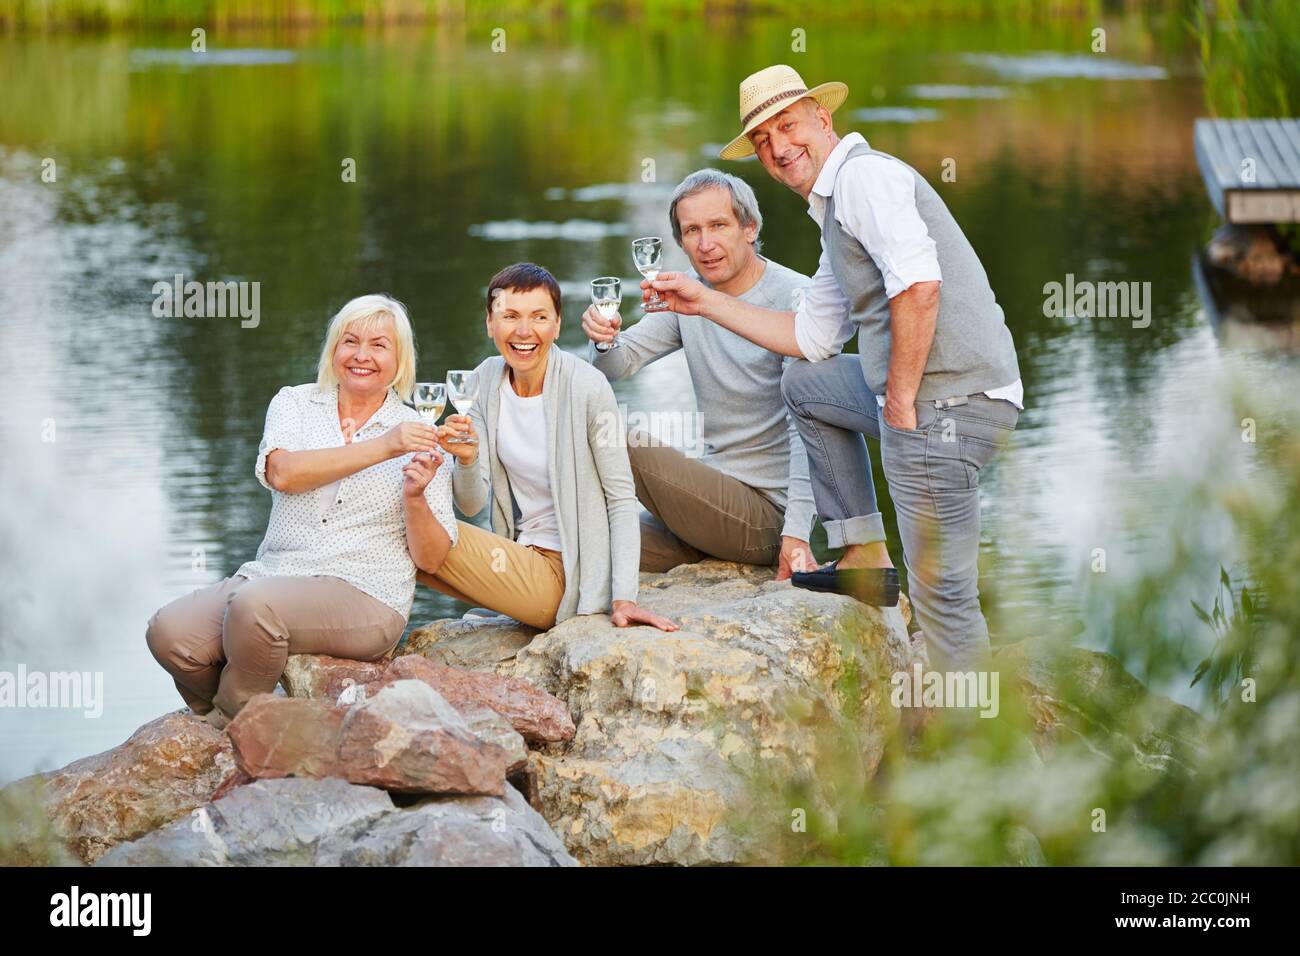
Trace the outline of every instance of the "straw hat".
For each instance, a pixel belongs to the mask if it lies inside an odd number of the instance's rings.
[[[742,128],[741,134],[731,141],[719,154],[722,159],[737,159],[754,154],[754,150],[747,137],[748,133],[774,115],[802,97],[812,97],[829,111],[834,112],[844,101],[849,90],[843,82],[826,82],[810,90],[796,71],[788,65],[778,64],[751,74],[740,84],[739,111]]]

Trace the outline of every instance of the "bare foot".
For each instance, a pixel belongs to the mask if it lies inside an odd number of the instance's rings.
[[[844,569],[881,568],[890,568],[894,567],[884,542],[874,542],[869,544],[851,545],[846,549],[837,566]]]

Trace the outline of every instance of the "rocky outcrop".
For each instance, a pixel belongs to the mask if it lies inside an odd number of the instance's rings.
[[[398,808],[385,790],[351,784],[339,779],[273,779],[253,782],[196,811],[193,817],[111,850],[99,862],[99,866],[265,866],[269,865],[378,866],[572,866],[576,863],[553,832],[512,787],[499,796],[437,796]]]
[[[509,676],[502,677],[440,665],[415,655],[407,655],[395,659],[380,681],[366,687],[367,691],[381,688],[392,681],[412,679],[422,681],[443,696],[455,708],[486,706],[501,715],[528,743],[537,744],[568,741],[575,734],[575,725],[565,703],[524,680]]]
[[[411,631],[401,649],[404,654],[415,654],[450,667],[509,674],[512,670],[517,654],[541,632],[504,616],[481,616],[469,615],[464,618],[439,620]]]
[[[576,730],[565,703],[522,680],[445,666],[416,655],[403,655],[383,664],[358,662],[313,655],[295,655],[290,657],[283,684],[292,696],[362,699],[397,681],[418,680],[431,688],[455,708],[462,711],[486,707],[501,715],[529,743],[537,744],[570,740]]]
[[[516,655],[512,673],[566,701],[578,727],[569,745],[544,747],[531,756],[543,813],[577,858],[587,864],[767,862],[769,840],[743,822],[754,803],[798,780],[817,804],[828,809],[835,797],[813,771],[833,741],[860,786],[874,772],[900,714],[888,700],[889,676],[916,658],[898,609],[874,609],[842,596],[802,591],[772,580],[771,570],[707,561],[644,577],[639,603],[674,619],[682,629],[669,633],[645,627],[616,630],[603,615],[575,617],[537,637]],[[441,653],[455,653],[454,644],[475,639],[464,627],[460,635],[440,639]]]
[[[406,679],[380,685],[374,693],[353,704],[336,704],[326,699],[284,698],[262,693],[251,700],[227,727],[239,769],[252,778],[303,777],[320,778],[333,777],[398,792],[486,794],[502,796],[509,764],[519,762],[523,742],[507,747],[475,734],[464,717],[425,682]],[[477,711],[491,739],[514,733],[504,719],[484,707]]]
[[[1033,743],[1041,757],[1047,758],[1066,741],[1077,740],[1093,752],[1117,759],[1131,759],[1148,770],[1192,770],[1204,752],[1204,720],[1196,712],[1161,695],[1153,694],[1110,654],[1076,647],[1054,647],[1043,642],[1020,641],[994,650],[994,664],[1014,677],[1034,725]]]
[[[370,663],[321,655],[289,655],[280,683],[289,696],[304,698],[325,698],[336,701],[348,688],[373,682],[380,679],[390,663],[387,659]]]
[[[23,779],[5,788],[6,803],[41,808],[40,825],[25,824],[22,832],[8,835],[5,863],[40,862],[49,855],[49,837],[61,841],[73,858],[90,864],[119,842],[131,840],[186,816],[210,799],[216,790],[237,774],[230,739],[187,710],[169,713],[139,728],[125,743],[111,750],[76,761],[60,770]]]
[[[493,617],[429,624],[393,661],[355,662],[322,657],[292,656],[282,682],[292,697],[256,697],[222,734],[183,711],[146,725],[122,747],[21,785],[46,784],[51,832],[82,860],[114,865],[298,863],[376,865],[431,864],[594,865],[763,863],[783,861],[771,828],[790,830],[790,793],[800,794],[797,809],[835,829],[835,808],[856,807],[887,746],[907,739],[898,727],[924,711],[898,710],[891,702],[891,677],[926,662],[923,645],[907,636],[903,608],[881,610],[835,595],[801,591],[773,580],[772,570],[708,561],[642,577],[640,603],[677,621],[680,631],[613,627],[605,615],[577,616],[540,635]],[[1199,720],[1193,712],[1148,692],[1109,655],[1032,643],[1000,648],[993,658],[1029,714],[1038,767],[1065,739],[1082,738],[1098,753],[1132,757],[1153,771],[1194,766],[1199,754]],[[58,862],[57,854],[40,852],[39,829],[27,815],[19,850],[0,838],[0,862]],[[1010,859],[1041,862],[1042,850],[1027,830],[1016,837]],[[7,820],[16,794],[28,792],[15,785],[0,793],[0,816]]]

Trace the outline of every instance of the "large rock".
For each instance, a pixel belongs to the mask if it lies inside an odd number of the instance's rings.
[[[537,744],[570,740],[576,730],[564,702],[520,679],[446,666],[414,654],[406,654],[384,663],[355,662],[314,655],[294,655],[290,657],[283,681],[288,692],[295,697],[324,697],[334,700],[362,699],[397,681],[413,679],[427,684],[456,709],[468,713],[485,706],[500,714],[528,742]],[[491,628],[497,625],[489,619],[485,626]]]
[[[405,655],[395,659],[378,683],[366,686],[367,693],[396,680],[416,679],[426,683],[457,709],[486,706],[503,716],[526,741],[535,744],[568,741],[575,734],[575,725],[564,702],[521,679],[459,669],[438,664],[416,655]]]
[[[38,862],[49,853],[39,847],[52,833],[77,859],[91,864],[117,843],[131,840],[188,815],[237,774],[229,738],[187,709],[170,713],[140,727],[126,742],[111,750],[76,761],[63,769],[18,780],[3,791],[6,804],[39,807],[43,813],[25,818],[40,822],[23,824],[20,833],[7,835],[6,863]]]
[[[504,616],[470,616],[464,618],[440,620],[412,630],[401,649],[404,654],[416,654],[446,666],[508,674],[512,671],[517,654],[541,632]]]
[[[1175,770],[1192,771],[1204,754],[1205,720],[1192,709],[1150,691],[1111,654],[1070,646],[1059,647],[1042,641],[1023,641],[994,649],[994,666],[1014,678],[1034,725],[1033,744],[1041,757],[1048,758],[1065,742],[1077,740],[1096,753],[1115,759],[1130,760],[1151,771]]]
[[[352,783],[370,785],[401,792],[457,793],[502,795],[509,766],[517,763],[522,744],[508,749],[474,734],[464,717],[427,684],[417,680],[400,680],[383,686],[357,703],[340,705],[325,699],[279,698],[269,694],[256,695],[227,727],[240,770],[252,777],[340,777]],[[509,729],[493,723],[489,733],[498,737]]]
[[[674,619],[682,628],[670,634],[647,627],[616,629],[601,615],[574,617],[536,638],[518,654],[514,673],[567,702],[578,728],[569,746],[550,746],[530,755],[544,814],[577,858],[587,864],[768,862],[771,843],[754,820],[743,822],[755,805],[795,782],[803,786],[812,805],[827,814],[835,796],[813,770],[821,759],[836,759],[849,768],[837,784],[858,787],[874,772],[900,716],[889,700],[890,675],[908,668],[916,655],[898,609],[877,610],[843,596],[797,590],[773,580],[772,570],[712,561],[642,577],[640,604]]]
[[[332,779],[260,779],[197,811],[192,820],[179,822],[136,841],[118,846],[99,861],[100,866],[301,865],[450,866],[572,866],[576,863],[544,821],[512,787],[501,796],[432,797],[402,808],[395,805],[386,791]]]
[[[350,660],[323,655],[310,655],[296,654],[289,656],[280,682],[288,696],[303,698],[327,698],[335,700],[350,687],[374,682],[382,677],[390,662],[385,660],[371,662]]]

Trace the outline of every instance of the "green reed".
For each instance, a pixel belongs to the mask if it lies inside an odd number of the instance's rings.
[[[1292,117],[1300,103],[1300,3],[1261,0],[1213,0],[1211,10],[1197,4],[1190,25],[1198,44],[1204,77],[1207,106],[1214,115],[1226,117]]]

